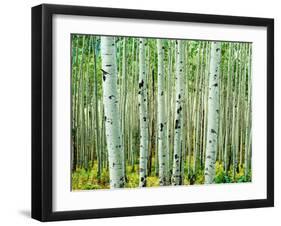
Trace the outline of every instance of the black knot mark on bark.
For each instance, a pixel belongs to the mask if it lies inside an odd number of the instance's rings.
[[[216,112],[219,113],[219,110],[217,108]]]
[[[182,69],[180,69],[180,72],[182,72]]]
[[[179,99],[181,99],[181,95],[179,93],[178,98]]]
[[[211,129],[211,133],[215,133],[216,135],[216,131],[213,129]]]
[[[111,67],[112,65],[111,64],[107,64],[106,67]]]
[[[179,114],[181,112],[182,108],[181,105],[177,110],[177,114]]]
[[[103,81],[107,80],[106,79],[106,75],[110,74],[102,69],[101,70],[103,74]]]
[[[139,88],[142,88],[144,84],[144,81],[142,79],[141,82],[139,84]]]
[[[143,177],[141,177],[141,182],[143,182],[145,178]]]
[[[107,119],[107,117],[105,115],[104,118],[105,122]]]
[[[143,117],[143,119],[146,123],[146,117]]]
[[[211,156],[208,155],[207,158],[210,159],[211,159]]]
[[[139,96],[141,93],[141,91],[138,91]]]
[[[110,94],[109,99],[111,99],[116,96],[113,95],[111,95]]]
[[[160,95],[163,96],[164,92],[163,90]]]
[[[164,125],[163,123],[160,123],[160,130],[162,133]]]
[[[162,49],[165,50],[165,48],[166,47],[162,46]]]
[[[209,139],[209,143],[212,143],[211,139],[210,141]]]
[[[142,43],[141,39],[140,42],[141,43]]]
[[[179,129],[180,127],[180,122],[181,121],[177,120],[175,122],[175,129]]]
[[[110,74],[109,73],[102,69],[101,70],[104,75]]]
[[[216,51],[217,52],[221,49],[219,48],[217,48]]]
[[[218,83],[216,83],[212,86],[217,87],[218,85]]]

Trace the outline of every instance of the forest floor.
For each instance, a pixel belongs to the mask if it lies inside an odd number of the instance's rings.
[[[82,190],[105,189],[109,189],[109,172],[106,168],[102,170],[100,177],[98,180],[97,165],[98,164],[94,164],[94,166],[87,170],[83,168],[77,169],[72,173],[72,190]],[[226,175],[222,163],[216,162],[216,171],[215,182],[216,184],[225,183],[236,183],[251,182],[251,171],[247,177],[244,176],[244,171],[243,166],[239,166],[234,179],[232,175],[233,170],[232,167]],[[138,164],[135,164],[133,168],[130,164],[126,166],[126,177],[127,179],[125,187],[128,188],[137,188],[139,184],[139,175]],[[184,171],[184,178],[183,185],[204,184],[204,169],[199,169],[196,175],[192,175],[188,176],[188,168],[186,165]],[[155,167],[152,167],[151,173],[147,178],[147,187],[155,187],[159,186],[159,178],[155,172]]]

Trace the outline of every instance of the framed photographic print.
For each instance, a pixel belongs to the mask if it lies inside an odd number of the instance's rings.
[[[157,214],[274,206],[274,19],[152,11],[43,4],[32,8],[32,217],[41,221],[46,221]]]

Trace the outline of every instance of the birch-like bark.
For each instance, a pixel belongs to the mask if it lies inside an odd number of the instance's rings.
[[[140,149],[139,170],[139,186],[141,187],[145,187],[146,185],[147,172],[148,152],[148,124],[147,103],[147,82],[145,70],[145,50],[144,39],[140,37],[139,42],[139,89],[138,94],[139,110],[140,132]]]
[[[122,142],[123,147],[124,151],[123,150],[124,162],[123,160],[124,168],[124,174],[125,178],[127,178],[126,169],[126,150],[128,150],[126,147],[126,133],[125,124],[126,110],[127,92],[127,82],[126,73],[127,75],[126,66],[126,39],[124,36],[123,40],[122,67],[122,83],[121,81],[122,87],[122,100],[120,96],[120,106],[121,124]]]
[[[97,63],[96,44],[96,38],[95,36],[93,43],[93,49],[94,67],[94,94],[95,100],[94,98],[95,108],[95,129],[96,134],[95,138],[96,138],[95,142],[96,146],[95,145],[97,155],[98,165],[98,169],[97,176],[99,181],[100,181],[101,173],[101,167],[102,169],[101,160],[101,153],[100,142],[101,144],[100,135],[99,116],[98,96],[98,86],[97,67]]]
[[[172,184],[175,185],[180,185],[182,182],[180,165],[181,165],[181,139],[182,127],[181,129],[182,121],[183,100],[184,92],[184,83],[183,76],[184,78],[183,68],[184,64],[183,63],[183,55],[184,51],[183,48],[183,44],[181,40],[177,40],[177,46],[176,50],[177,54],[176,80],[176,98],[175,111],[174,140],[174,148],[173,163],[173,167]]]
[[[221,54],[221,46],[220,42],[212,42],[211,51],[209,83],[208,107],[208,112],[207,135],[206,155],[205,162],[205,173],[204,171],[205,179],[205,184],[209,184],[214,182],[215,174],[216,153],[217,149],[218,135],[219,110],[219,75],[220,71],[219,70]]]
[[[230,107],[229,109],[230,103],[229,99],[232,91],[232,86],[231,88],[232,82],[231,83],[232,78],[232,74],[231,70],[232,64],[232,43],[230,43],[228,49],[229,47],[228,57],[227,74],[227,78],[226,97],[226,101],[225,106],[226,104],[225,111],[225,126],[226,126],[225,130],[224,157],[224,170],[227,175],[228,169],[228,149],[230,125],[229,119],[230,111]]]
[[[106,133],[106,137],[108,152],[109,169],[110,179],[110,188],[120,188],[124,187],[125,182],[124,173],[124,166],[123,162],[124,160],[122,142],[121,138],[120,121],[118,105],[117,78],[115,38],[102,36],[101,39],[102,72],[103,86],[104,115]]]
[[[246,112],[247,110],[246,116],[246,120],[245,139],[245,154],[244,165],[245,171],[244,175],[245,175],[247,179],[249,176],[250,157],[251,153],[251,110],[251,104],[252,88],[252,84],[251,80],[252,76],[251,67],[251,48],[249,45],[249,50],[247,64],[248,71],[247,69],[248,74],[247,81],[247,86],[248,90],[247,93]]]
[[[159,184],[161,185],[165,185],[167,184],[166,165],[166,159],[167,155],[166,150],[166,131],[167,127],[165,109],[165,97],[164,93],[165,91],[164,87],[165,89],[164,62],[164,49],[163,40],[159,39],[157,39],[158,61],[158,86],[157,97],[158,95],[157,102],[157,113],[158,143],[158,147],[159,169]]]
[[[193,110],[192,117],[194,125],[193,124],[194,129],[193,142],[193,172],[195,176],[197,173],[198,152],[199,146],[198,134],[199,132],[199,124],[198,126],[199,120],[199,107],[200,109],[199,102],[199,87],[200,75],[201,55],[201,51],[202,47],[201,46],[201,42],[199,42],[197,59],[197,63],[195,75],[196,76],[194,86],[195,86],[195,90],[193,100]]]
[[[239,77],[239,58],[238,60],[240,53],[240,42],[237,47],[236,53],[237,55],[235,67],[234,82],[233,102],[232,121],[232,135],[231,139],[232,163],[232,176],[233,180],[235,180],[236,174],[237,164],[236,166],[237,161],[236,156],[237,150],[236,137],[237,125],[238,117],[237,110],[238,102],[239,94],[238,96]]]

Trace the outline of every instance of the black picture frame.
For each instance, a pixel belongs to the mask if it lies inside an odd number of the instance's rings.
[[[230,16],[197,14],[170,12],[109,8],[57,5],[43,4],[32,8],[32,218],[42,221],[71,220],[76,219],[118,217],[140,215],[161,214],[202,211],[266,207],[274,206],[274,19]],[[117,18],[140,19],[205,23],[232,25],[241,25],[266,27],[267,31],[267,199],[217,202],[186,204],[176,204],[153,206],[84,210],[79,210],[56,212],[52,211],[52,103],[52,36],[52,19],[54,14],[72,15],[93,16]]]

